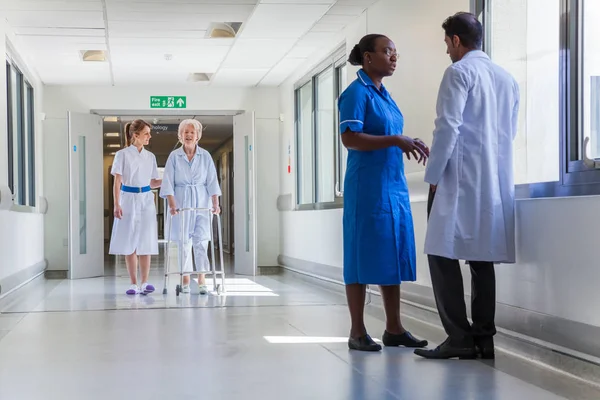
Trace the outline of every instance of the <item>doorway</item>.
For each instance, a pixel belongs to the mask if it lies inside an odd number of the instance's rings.
[[[185,119],[197,119],[203,126],[202,136],[198,145],[211,153],[215,165],[220,186],[223,194],[220,201],[222,211],[223,231],[223,246],[226,253],[233,255],[232,247],[233,227],[231,214],[233,207],[233,199],[230,188],[233,184],[232,162],[228,161],[233,154],[233,116],[209,116],[161,115],[140,117],[152,125],[151,133],[152,137],[146,149],[156,156],[158,169],[161,177],[169,154],[180,146],[177,135],[178,125]],[[114,197],[113,192],[114,178],[110,173],[115,153],[126,146],[125,125],[139,117],[133,116],[104,116],[103,121],[104,199],[104,229],[105,255],[108,255],[108,251],[114,218],[113,212],[114,204]],[[157,212],[158,236],[159,242],[166,242],[168,226],[168,203],[159,196],[160,189],[153,189]]]

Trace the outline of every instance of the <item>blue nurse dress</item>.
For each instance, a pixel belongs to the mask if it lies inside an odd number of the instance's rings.
[[[414,233],[408,189],[404,172],[403,153],[397,146],[384,149],[372,151],[349,150],[344,188],[343,237],[344,245],[344,279],[346,284],[398,285],[403,281],[416,281],[416,257]],[[357,72],[358,78],[342,93],[339,100],[340,124],[340,131],[343,135],[348,128],[352,131],[381,136],[399,134],[403,132],[404,121],[402,113],[383,85],[380,91],[362,69]]]

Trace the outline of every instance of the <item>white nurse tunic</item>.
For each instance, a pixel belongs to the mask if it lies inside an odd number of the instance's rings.
[[[109,254],[114,255],[129,255],[135,253],[139,255],[153,255],[158,254],[158,237],[156,211],[154,195],[151,191],[143,193],[132,193],[120,191],[120,205],[122,209],[122,219],[115,218],[111,238]],[[149,186],[152,179],[159,179],[156,158],[154,154],[144,149],[140,153],[135,146],[130,146],[116,152],[111,171],[112,175],[122,175],[122,185],[134,187],[142,187]]]

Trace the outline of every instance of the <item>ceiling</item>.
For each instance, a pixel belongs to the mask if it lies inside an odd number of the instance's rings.
[[[156,155],[158,166],[163,166],[169,154],[177,145],[177,127],[182,120],[190,118],[196,119],[202,123],[203,127],[203,133],[198,145],[212,153],[233,137],[233,116],[191,116],[165,117],[159,117],[145,116],[144,120],[155,126],[168,126],[170,129],[158,132],[153,131],[150,143],[146,148]],[[121,149],[125,141],[122,133],[125,124],[136,117],[113,117],[111,118],[105,118],[103,126],[104,136],[104,155],[108,156]],[[106,135],[112,133],[119,133],[119,136]]]
[[[50,85],[98,84],[107,85],[124,85],[156,83],[232,86],[277,86],[324,46],[334,45],[339,33],[377,0],[111,0],[0,0],[0,10],[5,17],[20,50],[25,53],[43,82]],[[243,24],[234,38],[207,38],[213,23],[239,22]],[[108,56],[107,62],[82,61],[81,51],[104,50]],[[209,82],[188,82],[191,73],[202,73],[211,76]]]

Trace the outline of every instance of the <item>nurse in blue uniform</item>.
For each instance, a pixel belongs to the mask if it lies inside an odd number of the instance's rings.
[[[363,66],[357,73],[357,78],[341,95],[339,100],[340,128],[343,145],[349,149],[344,189],[344,209],[343,224],[344,246],[344,278],[352,325],[348,344],[350,349],[364,351],[378,351],[382,348],[368,335],[363,318],[366,288],[367,284],[380,285],[386,315],[386,328],[382,340],[385,346],[426,347],[427,341],[417,339],[402,327],[400,316],[400,282],[416,280],[416,256],[412,217],[408,189],[404,173],[403,156],[425,164],[429,150],[422,141],[402,135],[404,122],[402,113],[382,83],[383,78],[393,74],[396,66],[397,55],[394,43],[384,35],[367,35],[353,48],[348,61],[353,65]]]

